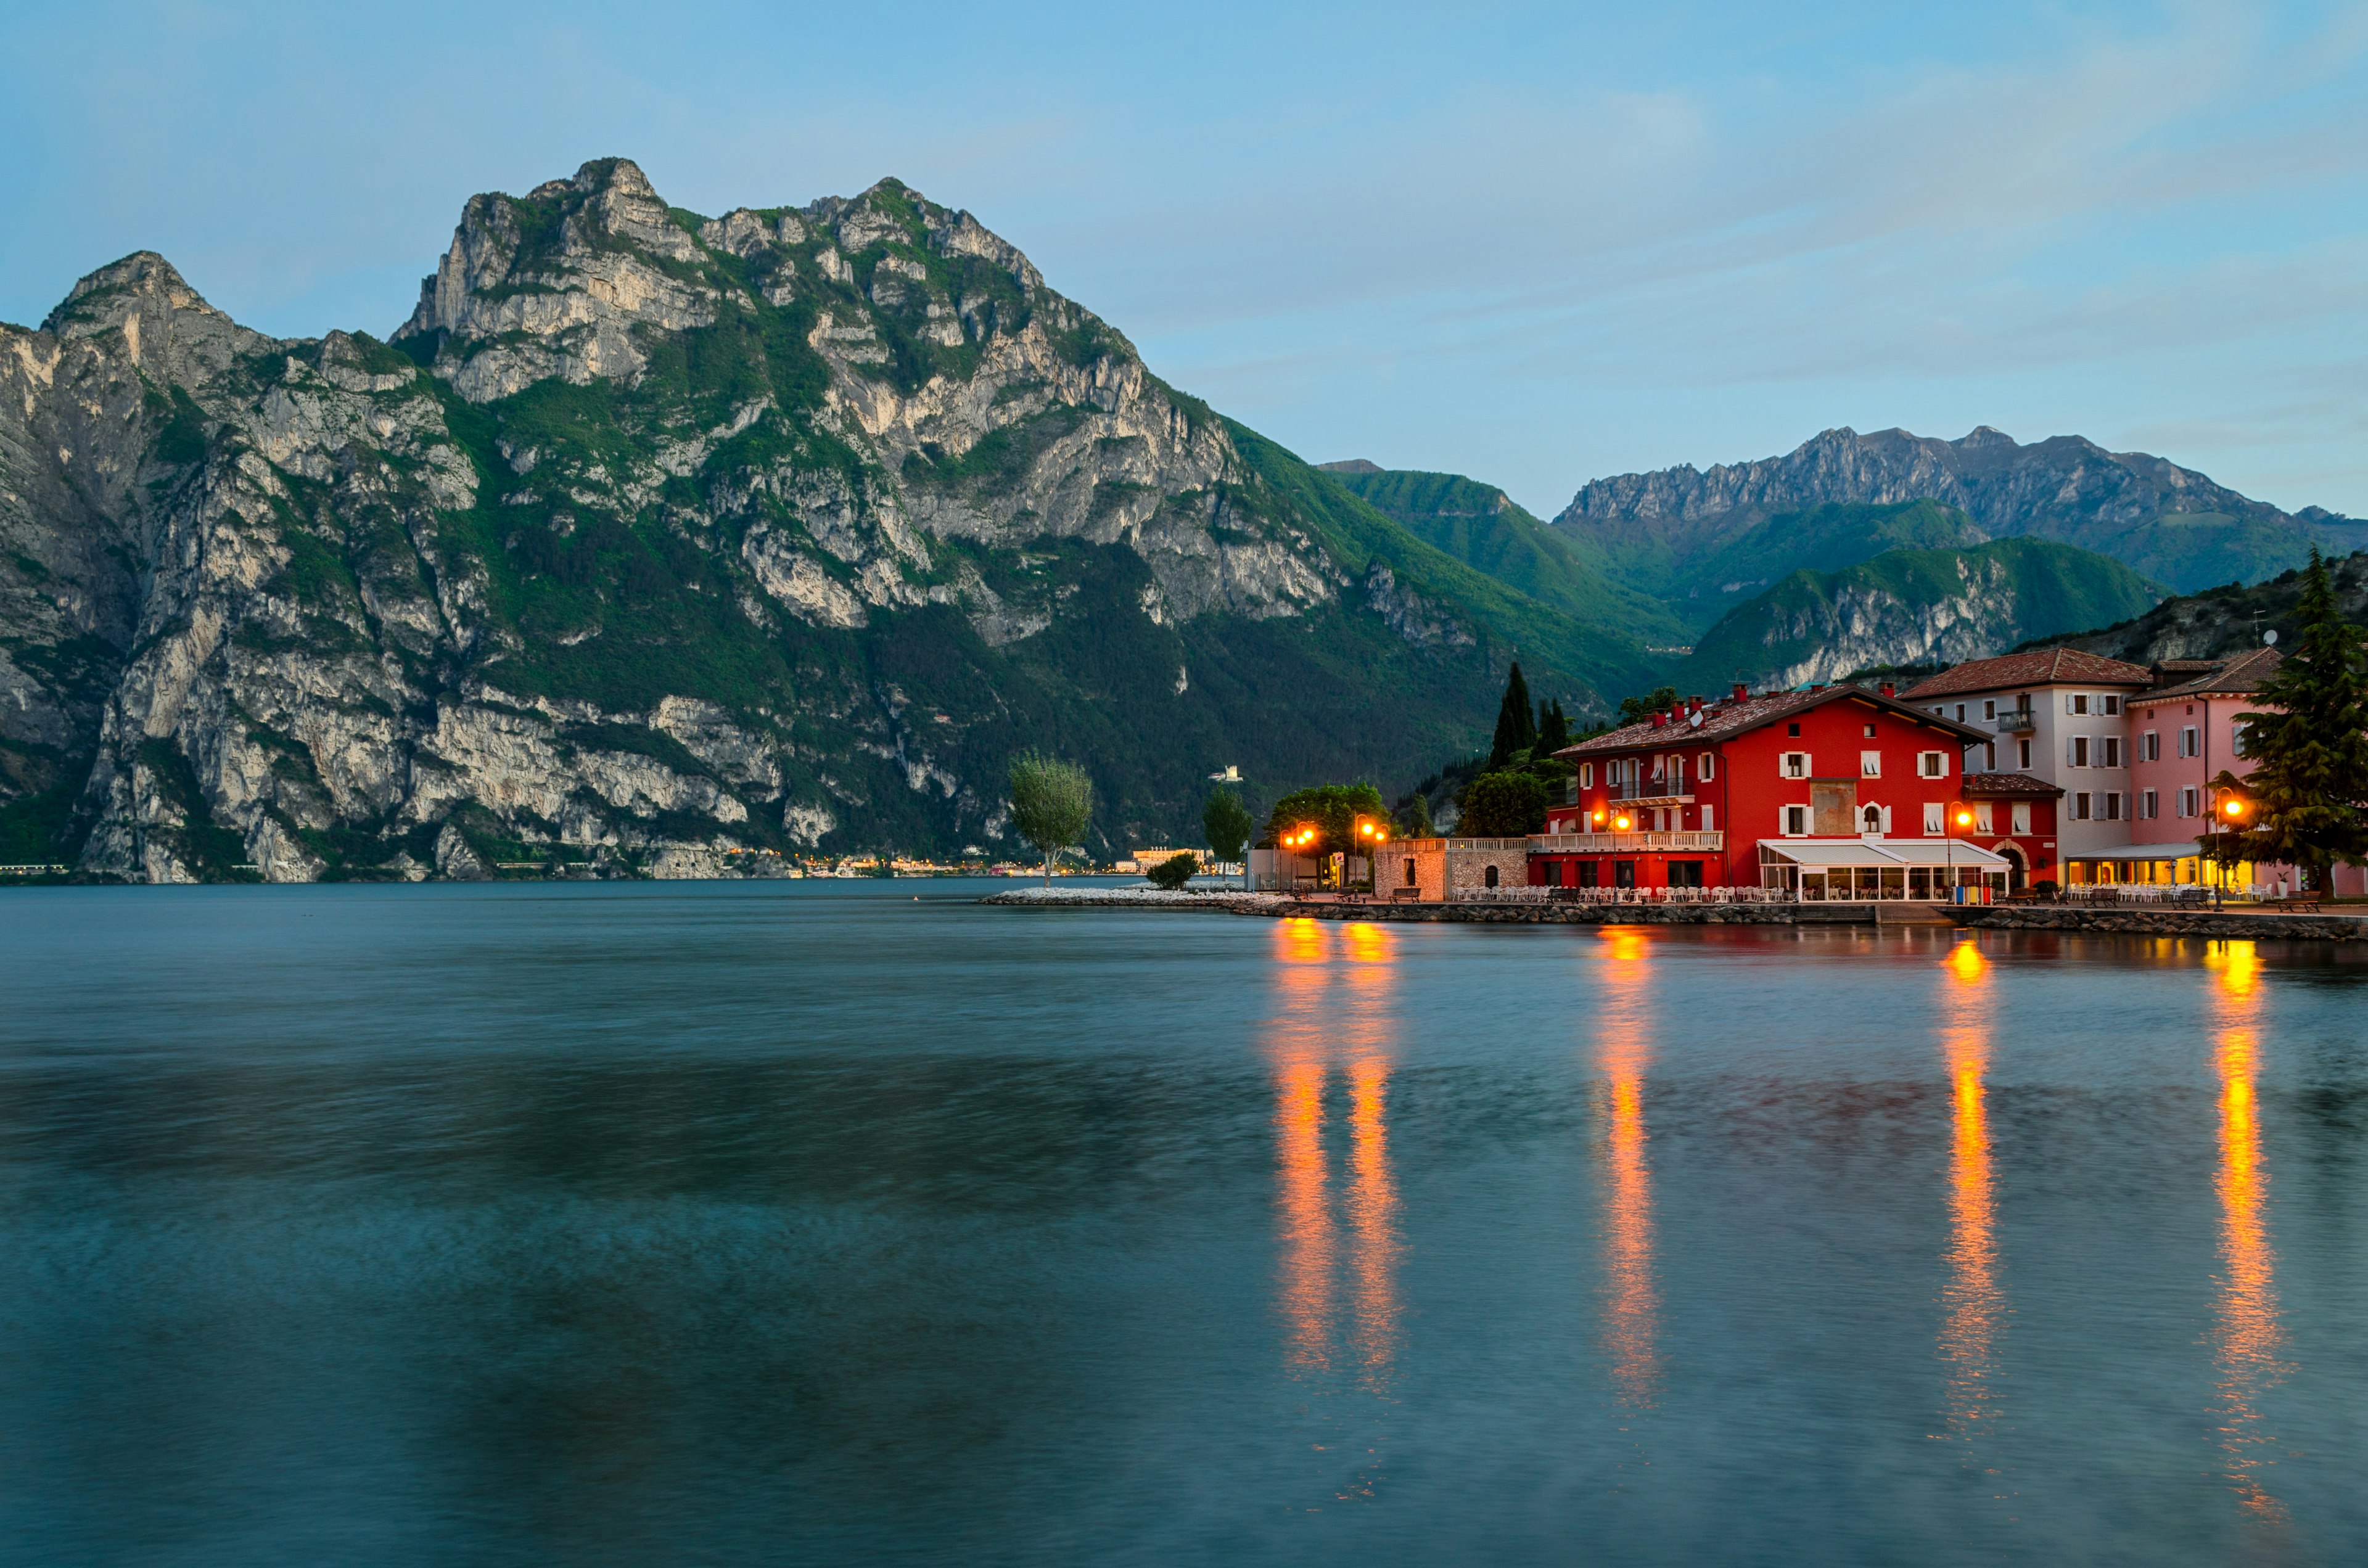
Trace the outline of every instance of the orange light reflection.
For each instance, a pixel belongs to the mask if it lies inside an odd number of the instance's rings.
[[[2222,1209],[2222,1270],[2215,1307],[2214,1349],[2219,1377],[2222,1444],[2228,1457],[2229,1477],[2245,1506],[2266,1521],[2283,1520],[2283,1506],[2267,1492],[2260,1471],[2273,1461],[2260,1450],[2271,1440],[2262,1431],[2258,1399],[2283,1375],[2278,1354],[2283,1339],[2274,1285],[2275,1258],[2267,1235],[2264,1170],[2255,1087],[2259,1068],[2259,960],[2255,943],[2231,940],[2206,959],[2214,975],[2215,1068],[2221,1082],[2217,1190]]]
[[[1971,1438],[1993,1414],[1990,1377],[2006,1307],[1998,1278],[1991,1146],[1987,1132],[1985,1075],[1988,1062],[1989,967],[1976,945],[1968,939],[1956,945],[1944,965],[1950,975],[1944,1004],[1944,1056],[1952,1085],[1951,1239],[1946,1257],[1950,1276],[1942,1292],[1945,1314],[1937,1351],[1949,1369],[1945,1416],[1950,1437]]]
[[[1604,1075],[1606,1279],[1604,1342],[1616,1393],[1622,1403],[1649,1407],[1655,1401],[1659,1378],[1657,1290],[1655,1276],[1650,1182],[1642,1095],[1649,1051],[1652,947],[1643,932],[1631,928],[1602,928],[1608,950],[1600,1017],[1600,1063]]]
[[[1345,1347],[1367,1381],[1378,1383],[1395,1358],[1401,1308],[1395,1290],[1399,1199],[1388,1159],[1387,1117],[1395,933],[1365,922],[1278,921],[1277,982],[1281,1006],[1269,1036],[1277,1095],[1278,1202],[1281,1253],[1277,1299],[1292,1363],[1307,1371],[1329,1369]],[[1336,1211],[1326,1140],[1326,1093],[1335,1065],[1344,1068],[1349,1095],[1347,1180]]]

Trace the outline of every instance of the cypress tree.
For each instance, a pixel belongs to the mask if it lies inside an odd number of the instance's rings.
[[[1533,750],[1533,757],[1547,757],[1571,744],[1567,720],[1556,698],[1549,703],[1542,703]]]
[[[2255,765],[2243,788],[2253,802],[2252,821],[2235,846],[2244,859],[2287,862],[2310,870],[2314,888],[2325,892],[2332,863],[2368,864],[2368,659],[2360,631],[2342,620],[2325,563],[2314,545],[2297,610],[2302,623],[2294,649],[2254,693],[2265,710],[2237,715],[2247,725],[2240,754]]]
[[[1488,765],[1489,772],[1504,768],[1514,753],[1530,749],[1535,744],[1536,733],[1531,700],[1520,665],[1517,661],[1511,665],[1497,722]]]

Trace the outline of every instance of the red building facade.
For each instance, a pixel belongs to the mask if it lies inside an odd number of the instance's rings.
[[[1971,827],[1952,830],[1947,808],[1964,800],[1964,754],[1967,745],[1993,738],[1990,733],[1909,706],[1890,693],[1847,685],[1751,696],[1740,686],[1725,700],[1705,704],[1699,699],[1556,753],[1578,770],[1574,801],[1551,810],[1546,833],[1533,839],[1532,884],[1583,887],[1802,886],[1798,867],[1832,864],[1848,884],[1852,867],[1864,862],[1881,896],[1940,896],[1941,872],[1921,868],[1995,861],[1980,851],[1952,859],[1952,845],[1982,842]],[[1894,869],[1901,892],[1888,892]]]

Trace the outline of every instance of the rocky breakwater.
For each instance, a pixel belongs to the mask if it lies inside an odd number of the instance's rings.
[[[2351,915],[2054,905],[1991,905],[1963,910],[1962,923],[1983,929],[2074,931],[2158,937],[2183,937],[2216,939],[2287,940],[2368,942],[2368,916]]]
[[[1216,890],[1167,890],[1144,887],[1097,888],[1039,887],[1002,892],[981,899],[982,903],[1010,907],[1059,908],[1100,907],[1217,912],[1253,915],[1278,914],[1291,902],[1282,894]]]

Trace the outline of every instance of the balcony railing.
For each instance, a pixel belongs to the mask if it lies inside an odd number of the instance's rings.
[[[2035,711],[2025,708],[2001,711],[1994,722],[1996,729],[2002,733],[2030,733],[2036,730]]]
[[[1691,792],[1694,781],[1682,766],[1669,767],[1662,776],[1615,777],[1607,783],[1607,797],[1612,802],[1639,804],[1649,803],[1660,804],[1691,802],[1694,798]]]
[[[1725,836],[1722,830],[1663,830],[1622,833],[1543,834],[1531,835],[1527,842],[1533,853],[1613,854],[1645,852],[1723,852]]]

